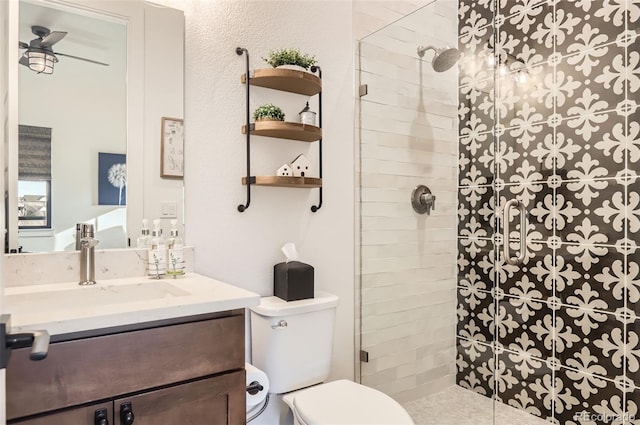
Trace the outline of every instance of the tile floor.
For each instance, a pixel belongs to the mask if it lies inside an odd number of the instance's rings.
[[[493,417],[494,409],[492,400],[476,393],[457,386],[453,386],[427,397],[403,404],[404,406],[414,420],[416,425],[494,425]],[[495,410],[496,417],[495,425],[548,425],[551,423],[502,403],[496,403]]]

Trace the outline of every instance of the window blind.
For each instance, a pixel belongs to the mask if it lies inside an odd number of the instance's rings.
[[[19,125],[18,176],[19,180],[51,180],[51,138],[52,128]]]

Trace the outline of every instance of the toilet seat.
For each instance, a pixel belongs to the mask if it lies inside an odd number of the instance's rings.
[[[410,416],[402,406],[390,397],[380,391],[346,380],[340,380],[315,386],[286,395],[288,404],[295,409],[294,414],[301,422],[307,425],[338,425],[342,424],[357,425],[395,425],[414,424]]]

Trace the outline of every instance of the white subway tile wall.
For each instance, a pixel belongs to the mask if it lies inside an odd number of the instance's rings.
[[[455,45],[457,41],[457,4],[453,1],[431,1],[361,2],[354,3],[355,33],[367,34],[389,23],[389,19],[405,18],[364,38],[359,44],[359,83],[368,85],[368,94],[361,98],[359,106],[358,152],[360,171],[357,180],[359,237],[361,349],[368,352],[370,361],[361,363],[361,382],[384,392],[402,402],[418,399],[455,384],[456,238],[458,132],[457,113],[457,72],[455,67],[446,73],[436,73],[431,66],[431,52],[421,60],[416,52],[419,45]],[[421,184],[427,185],[437,198],[434,211],[429,215],[420,215],[411,208],[410,197],[413,188]]]

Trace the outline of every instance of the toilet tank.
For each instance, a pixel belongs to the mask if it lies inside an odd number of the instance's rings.
[[[251,336],[252,364],[266,373],[270,383],[270,392],[280,394],[323,382],[329,375],[331,363],[334,331],[335,313],[338,302],[337,296],[325,292],[315,291],[315,298],[288,302],[276,297],[263,297],[259,306],[251,307]]]

